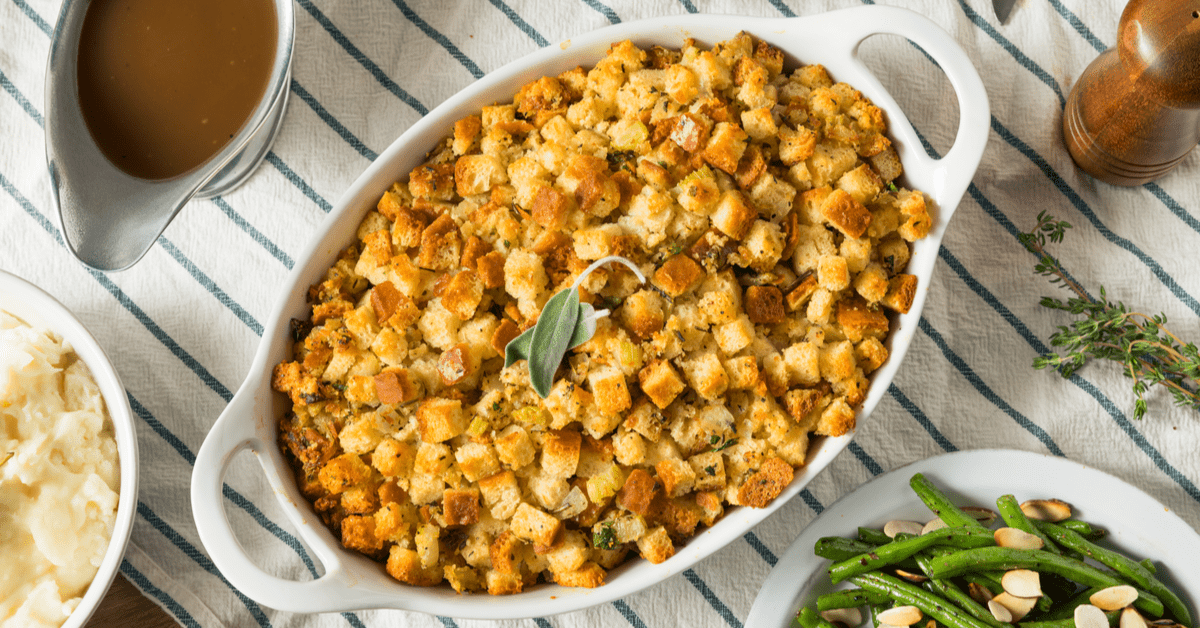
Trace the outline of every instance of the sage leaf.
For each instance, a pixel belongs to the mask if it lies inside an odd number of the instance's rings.
[[[588,341],[594,336],[596,329],[596,320],[601,316],[598,316],[593,306],[587,303],[580,303],[579,309],[580,311],[568,347],[572,349]]]
[[[508,343],[505,348],[505,369],[520,360],[528,360],[534,329],[532,327],[519,335]]]
[[[535,391],[541,398],[546,398],[550,391],[554,375],[564,356],[575,333],[576,324],[580,314],[579,290],[573,286],[553,296],[545,305],[534,328],[528,357],[531,382]]]

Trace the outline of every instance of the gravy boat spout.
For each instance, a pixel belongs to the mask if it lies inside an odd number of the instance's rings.
[[[118,271],[131,267],[147,252],[174,217],[194,197],[208,198],[227,192],[244,182],[266,155],[284,117],[289,86],[294,37],[294,10],[290,0],[274,0],[276,39],[274,58],[265,91],[245,122],[222,149],[191,170],[167,179],[144,179],[127,174],[103,154],[86,123],[80,103],[79,64],[81,33],[91,0],[66,0],[62,5],[53,36],[47,70],[45,120],[46,150],[51,186],[66,247],[84,264],[100,271]]]

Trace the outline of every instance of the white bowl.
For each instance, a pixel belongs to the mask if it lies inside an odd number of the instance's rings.
[[[100,389],[112,423],[118,451],[120,474],[119,500],[115,524],[106,552],[95,576],[80,603],[64,623],[63,628],[79,628],[87,622],[107,592],[119,568],[130,537],[137,501],[139,459],[134,421],[124,387],[107,355],[84,325],[62,304],[46,292],[19,277],[0,270],[0,309],[15,315],[33,326],[49,329],[66,340],[87,366]]]
[[[614,25],[546,48],[491,73],[448,100],[406,131],[361,175],[335,207],[290,276],[271,317],[246,381],[217,421],[198,454],[192,482],[193,511],[201,539],[217,567],[241,591],[264,606],[295,612],[321,612],[393,607],[461,618],[514,619],[570,612],[621,598],[680,573],[744,534],[794,496],[846,446],[851,436],[814,441],[809,460],[780,498],[764,509],[736,508],[680,548],[674,557],[656,566],[639,559],[611,571],[606,585],[593,590],[541,585],[512,596],[458,595],[448,587],[422,588],[403,585],[390,578],[379,564],[341,547],[303,498],[277,445],[277,420],[288,408],[286,397],[272,392],[269,379],[274,364],[289,359],[289,319],[307,317],[306,292],[334,262],[339,251],[353,242],[359,221],[393,182],[406,176],[459,119],[497,101],[509,101],[520,85],[545,75],[555,75],[579,65],[594,66],[613,42],[629,39],[642,46],[656,44],[679,48],[688,36],[708,46],[745,30],[783,50],[791,62],[822,63],[836,80],[852,84],[885,111],[910,185],[933,198],[936,222],[927,238],[915,244],[908,272],[919,276],[919,288],[911,311],[900,318],[891,340],[891,359],[873,375],[873,385],[858,418],[862,421],[878,403],[902,360],[917,325],[944,230],[980,160],[988,136],[990,112],[983,85],[961,48],[932,21],[908,10],[876,5],[784,20],[691,14]],[[232,533],[221,500],[222,481],[233,455],[246,448],[254,450],[286,514],[325,566],[326,574],[312,582],[290,582],[265,574],[248,559]],[[956,143],[942,160],[929,159],[902,111],[857,56],[858,44],[867,37],[878,33],[899,34],[917,43],[939,63],[958,95],[960,116]]]

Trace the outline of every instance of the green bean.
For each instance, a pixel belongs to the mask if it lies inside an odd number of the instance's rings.
[[[878,572],[855,575],[850,581],[865,589],[886,593],[900,604],[915,606],[947,628],[992,628],[987,624],[980,622],[955,605],[920,588],[904,582],[894,577]]]
[[[833,564],[829,569],[831,581],[835,584],[844,580],[851,576],[877,569],[885,565],[893,564],[910,557],[929,546],[942,544],[968,548],[976,548],[988,545],[994,545],[994,537],[990,531],[982,528],[973,529],[965,528],[945,528],[918,537],[896,541],[876,547],[872,551]]]
[[[1097,540],[1106,536],[1108,532],[1103,528],[1094,526],[1087,522],[1074,519],[1069,519],[1058,522],[1058,525],[1074,531],[1090,540]]]
[[[950,501],[944,493],[925,478],[922,473],[917,473],[910,480],[910,486],[932,512],[939,517],[950,527],[985,528],[976,519],[962,510]]]
[[[816,601],[817,611],[823,611],[846,608],[855,608],[870,604],[880,604],[891,600],[888,596],[878,593],[861,589],[849,589],[836,591],[819,596]]]
[[[1133,583],[1160,598],[1165,608],[1173,615],[1175,620],[1185,627],[1191,626],[1191,615],[1185,604],[1167,587],[1142,565],[1127,557],[1094,544],[1075,532],[1049,522],[1038,522],[1037,525],[1061,544],[1077,551],[1125,576]]]
[[[858,540],[875,545],[880,545],[887,544],[893,540],[881,530],[865,527],[858,527]]]
[[[795,621],[803,628],[834,628],[834,625],[823,618],[809,607],[802,608]]]
[[[1013,495],[1009,494],[1000,497],[996,502],[1000,515],[1008,526],[1039,537],[1043,542],[1045,550],[1057,554],[1062,554],[1061,550],[1052,542],[1048,535],[1036,527],[1024,513]]]
[[[994,595],[1001,593],[1004,590],[999,578],[988,572],[970,572],[961,574],[962,579],[969,583],[973,583],[986,589]]]
[[[836,561],[843,560],[855,556],[873,551],[876,545],[856,540],[839,537],[823,537],[817,541],[814,547],[814,555]]]
[[[990,611],[980,604],[964,591],[949,580],[931,578],[922,585],[933,593],[939,594],[951,602],[956,604],[963,610],[978,620],[995,628],[1010,628],[1008,624],[1000,622],[992,615]]]
[[[1051,620],[1042,619],[1038,621],[1028,622],[1019,622],[1017,625],[1021,628],[1075,628],[1075,623],[1073,617],[1063,619]],[[1110,626],[1116,626],[1119,620],[1120,615],[1120,611],[1110,611],[1105,613],[1107,619]]]
[[[1090,596],[1101,589],[1093,587],[1084,589],[1053,609],[1042,617],[1041,620],[1046,621],[1069,619],[1073,618],[1074,609],[1081,604],[1086,604],[1090,603]]]
[[[1046,572],[1056,573],[1086,586],[1105,587],[1125,584],[1109,572],[1102,571],[1085,563],[1039,550],[1025,550],[997,547],[984,547],[963,550],[954,554],[936,557],[931,562],[933,577],[947,578],[978,570],[1007,570],[1023,568]],[[1139,596],[1133,605],[1154,617],[1161,617],[1163,610],[1163,603],[1158,597],[1144,590],[1139,589]]]
[[[1139,562],[1146,570],[1153,574],[1157,574],[1157,568],[1149,557]]]

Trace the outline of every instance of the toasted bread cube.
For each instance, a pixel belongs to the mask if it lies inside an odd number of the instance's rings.
[[[726,483],[726,475],[722,453],[709,451],[689,457],[688,462],[693,471],[693,491],[698,491],[724,490]]]
[[[479,522],[479,491],[472,489],[447,489],[443,495],[443,515],[448,527],[470,525]]]
[[[775,324],[783,322],[786,316],[783,299],[783,295],[779,287],[769,286],[748,286],[744,295],[746,314],[751,322],[758,324]]]
[[[907,313],[910,309],[914,300],[917,287],[918,279],[915,275],[899,274],[892,278],[889,282],[888,292],[880,302],[886,307],[901,314]]]
[[[511,471],[505,471],[479,481],[480,492],[493,518],[500,520],[506,520],[513,516],[521,502],[521,492],[515,474]]]
[[[724,394],[728,387],[728,377],[718,357],[713,352],[706,352],[684,363],[684,371],[690,386],[706,400],[713,400]]]
[[[849,287],[850,275],[846,259],[836,255],[828,255],[821,258],[817,268],[817,276],[820,287],[833,292],[838,292]]]
[[[669,97],[675,102],[682,105],[690,104],[695,99],[699,92],[699,82],[695,74],[685,66],[677,64],[672,64],[665,69],[665,90]]]
[[[750,197],[756,205],[762,209],[776,221],[780,220],[790,212],[797,192],[796,188],[786,181],[776,178],[773,174],[766,172],[756,179],[750,191]]]
[[[671,497],[679,497],[691,491],[696,480],[696,474],[688,462],[678,458],[669,458],[658,462],[655,468],[658,479],[662,482],[667,495]]]
[[[440,475],[436,476],[418,473],[409,478],[408,491],[409,497],[413,504],[419,505],[430,504],[440,500],[447,486]]]
[[[566,574],[580,569],[589,560],[591,543],[583,532],[576,530],[567,530],[560,545],[545,554],[546,559],[552,573],[557,574]],[[602,570],[599,577],[603,578]]]
[[[685,254],[680,253],[671,257],[656,271],[653,279],[654,283],[672,297],[679,297],[692,289],[704,277],[704,270],[693,260]]]
[[[546,287],[548,280],[541,257],[531,251],[524,249],[515,249],[508,254],[504,264],[505,291],[514,298],[525,300],[535,300]]]
[[[386,502],[374,513],[375,525],[375,534],[384,541],[397,542],[409,535],[414,521],[417,516],[415,507],[411,503],[403,504],[396,502]],[[393,483],[386,486],[395,486]]]
[[[864,163],[841,176],[837,183],[837,187],[845,191],[857,202],[865,205],[873,202],[880,191],[882,186],[882,181],[873,169],[868,165]]]
[[[880,308],[871,306],[861,299],[856,297],[840,299],[836,307],[836,319],[848,339],[857,343],[865,337],[882,337],[886,335],[889,328],[889,322],[887,316]]]
[[[415,550],[405,548],[398,544],[391,547],[385,570],[394,578],[403,583],[415,586],[434,586],[442,582],[443,576],[443,570],[436,565],[429,567],[424,567],[420,558]]]
[[[748,477],[739,488],[737,497],[739,504],[756,508],[763,508],[770,504],[786,487],[793,480],[794,472],[791,465],[779,458],[773,457],[766,459],[757,471]]]
[[[747,110],[741,114],[741,121],[744,129],[750,137],[757,141],[765,141],[776,136],[779,130],[772,116],[770,107],[759,107],[761,108]]]
[[[783,352],[783,359],[789,382],[810,386],[818,383],[821,377],[820,362],[820,349],[814,344],[810,342],[800,342],[787,347]]]
[[[847,404],[843,398],[837,398],[832,401],[821,414],[814,431],[819,435],[832,436],[841,436],[854,429],[856,423],[854,410]]]
[[[675,554],[675,548],[665,528],[660,525],[636,541],[641,556],[654,564],[660,564]]]
[[[813,155],[816,144],[816,136],[814,132],[805,126],[800,126],[795,128],[785,125],[779,129],[780,142],[779,147],[779,157],[782,162],[789,167],[794,166],[803,162]]]
[[[387,367],[396,367],[402,364],[407,355],[408,347],[405,336],[391,328],[385,328],[376,335],[369,348]]]
[[[453,270],[458,267],[461,260],[463,243],[460,231],[453,218],[448,214],[443,214],[423,231],[422,235],[419,254],[417,260],[417,265],[422,268],[437,271]]]
[[[811,389],[799,388],[788,391],[785,396],[785,404],[788,412],[796,422],[803,423],[811,412],[816,409],[823,396],[822,392],[817,389]]]
[[[837,298],[838,294],[829,291],[823,288],[818,288],[813,294],[809,301],[806,311],[806,316],[810,322],[822,325],[828,323],[833,310],[833,305]]]
[[[438,201],[447,201],[453,199],[455,191],[454,176],[455,167],[451,164],[427,164],[415,168],[409,175],[409,189],[414,197],[424,199]]]
[[[508,182],[507,172],[501,160],[497,156],[480,154],[459,157],[454,166],[454,179],[458,195],[464,197],[487,193],[495,186]]]
[[[755,388],[760,380],[759,370],[756,357],[751,355],[727,359],[723,364],[729,377],[729,390],[745,390]]]
[[[387,404],[404,404],[416,399],[421,395],[422,384],[409,370],[398,368],[389,368],[375,375],[373,379],[377,397],[380,402]]]
[[[826,196],[820,208],[821,217],[849,238],[860,238],[866,231],[871,221],[871,213],[860,203],[856,201],[844,190],[836,189]]]
[[[786,306],[789,311],[794,311],[805,304],[812,295],[816,292],[819,287],[818,279],[815,273],[809,273],[803,277],[797,287],[787,294],[785,298],[785,302]]]
[[[854,278],[853,285],[855,291],[867,301],[874,304],[886,296],[889,283],[887,273],[882,267],[877,264],[871,263]]]
[[[761,273],[769,271],[774,268],[782,256],[784,249],[784,236],[779,226],[775,223],[756,219],[738,249],[736,258],[731,261],[740,266],[749,267]]]
[[[646,447],[644,439],[639,433],[628,429],[620,429],[612,436],[612,444],[616,460],[621,464],[629,466],[638,465],[644,462],[646,454]]]
[[[479,275],[474,270],[466,269],[454,274],[447,283],[443,289],[441,300],[442,305],[461,320],[468,321],[474,318],[476,309],[482,300],[484,287]]]
[[[758,215],[757,211],[740,192],[731,189],[722,195],[711,218],[714,226],[722,232],[735,240],[741,240],[747,235]]]
[[[450,447],[444,444],[423,442],[418,445],[413,470],[416,475],[440,476],[448,470],[454,459]]]
[[[713,166],[730,174],[734,174],[747,146],[747,134],[738,124],[729,122],[718,122],[714,127],[709,139],[701,154],[704,160]]]
[[[550,430],[546,435],[542,444],[541,465],[543,472],[551,477],[566,478],[574,475],[579,461],[582,438],[580,432],[569,430]]]
[[[889,352],[879,339],[872,337],[866,337],[857,346],[855,350],[855,356],[859,365],[865,373],[869,373],[879,368],[888,358]]]
[[[416,416],[418,429],[422,440],[427,443],[441,443],[463,433],[467,427],[468,421],[467,415],[463,412],[460,400],[431,397],[422,401],[417,410]]]
[[[741,315],[734,320],[716,327],[713,333],[715,341],[722,352],[726,355],[733,355],[751,344],[755,337],[754,323],[745,315]]]
[[[672,366],[666,360],[654,360],[640,371],[638,376],[642,391],[650,398],[653,403],[661,409],[666,408],[686,387],[685,383]]]
[[[482,126],[480,115],[471,115],[455,121],[453,136],[452,151],[457,155],[463,155],[469,152],[472,147],[477,142]]]
[[[649,289],[642,289],[627,297],[618,310],[618,314],[623,324],[640,340],[644,340],[663,328],[665,320],[664,312],[666,304],[661,295],[656,291]]]
[[[600,413],[606,415],[616,415],[629,408],[632,403],[623,373],[616,368],[605,366],[591,371],[588,375],[588,380],[596,406]]]
[[[470,442],[464,444],[455,450],[454,455],[460,469],[467,480],[473,482],[494,475],[502,470],[500,463],[492,446],[482,443]]]
[[[371,468],[361,461],[359,455],[347,453],[330,460],[320,471],[318,477],[321,484],[328,493],[336,495],[369,479],[371,474]]]
[[[501,573],[497,571],[488,571],[485,575],[485,579],[489,595],[509,595],[523,592],[524,580],[522,576],[519,572],[511,573]]]
[[[376,208],[378,212],[389,220],[395,221],[398,213],[404,210],[411,209],[413,199],[406,186],[398,183],[394,183],[391,188],[383,194],[377,204]],[[379,228],[376,224],[369,230],[372,231]]]
[[[411,472],[415,461],[416,449],[412,444],[390,438],[384,438],[376,447],[371,456],[371,465],[385,477],[391,478],[400,477],[407,477]]]
[[[510,529],[516,537],[525,540],[534,544],[548,547],[554,545],[556,539],[563,528],[561,521],[550,515],[527,503],[522,503],[513,515]]]
[[[572,198],[550,186],[541,186],[534,196],[532,203],[532,215],[535,222],[550,230],[560,230],[566,225],[569,214],[574,208],[574,202]]]
[[[660,488],[659,483],[646,470],[636,468],[629,473],[617,495],[617,504],[633,513],[645,516],[649,512],[651,504],[658,493]]]
[[[527,479],[526,492],[532,495],[536,504],[550,511],[556,511],[563,503],[571,488],[564,478],[551,475],[545,472],[541,472]]]
[[[514,424],[506,427],[497,434],[493,441],[493,445],[501,462],[510,469],[519,469],[529,464],[533,461],[536,449],[528,432],[522,426]]]
[[[614,239],[624,234],[624,229],[619,225],[611,223],[599,225],[578,230],[572,234],[575,254],[580,259],[586,261],[592,261],[612,254],[614,250]]]
[[[588,562],[577,569],[569,571],[552,571],[554,581],[561,586],[589,588],[595,588],[603,585],[605,580],[606,572],[604,568],[595,562]]]
[[[505,268],[506,258],[504,254],[498,251],[492,251],[479,258],[476,262],[476,268],[480,279],[485,289],[497,288],[505,286]]]

